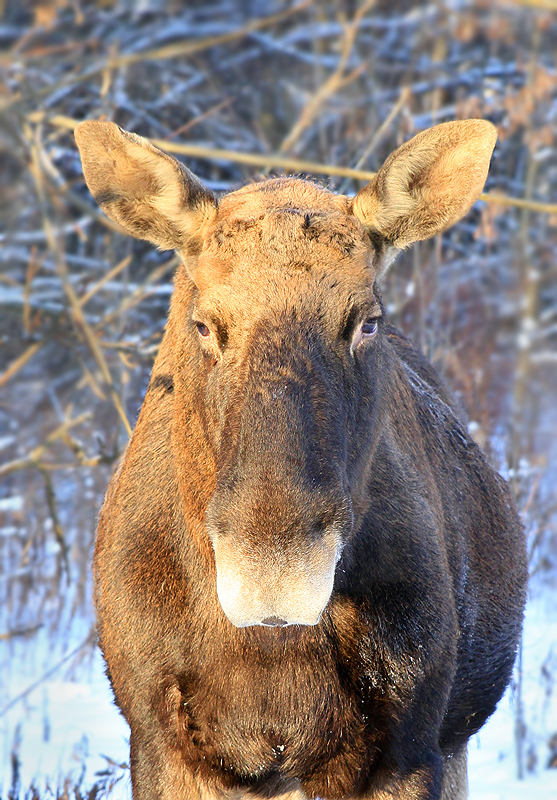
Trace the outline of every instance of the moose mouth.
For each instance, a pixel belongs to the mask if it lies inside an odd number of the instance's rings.
[[[288,625],[288,621],[276,616],[272,616],[266,618],[261,621],[261,626],[274,627],[283,627]]]

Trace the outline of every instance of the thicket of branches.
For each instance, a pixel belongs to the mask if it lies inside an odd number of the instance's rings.
[[[554,581],[557,569],[556,509],[554,500],[557,363],[557,74],[556,69],[557,13],[551,0],[443,2],[308,0],[297,5],[286,0],[202,0],[195,2],[97,0],[8,4],[1,24],[0,237],[0,575],[1,637],[7,645],[47,625],[55,638],[78,614],[92,622],[88,567],[96,514],[108,478],[127,441],[163,331],[176,257],[122,236],[95,205],[84,184],[72,130],[77,119],[111,119],[178,154],[216,192],[233,189],[263,174],[293,172],[309,175],[342,192],[354,193],[366,182],[362,173],[339,174],[338,167],[375,171],[390,151],[416,131],[449,119],[482,116],[498,125],[499,139],[486,189],[490,196],[451,231],[401,257],[385,281],[384,296],[392,317],[435,361],[461,399],[475,434],[510,481],[528,531],[532,570],[542,581]]]

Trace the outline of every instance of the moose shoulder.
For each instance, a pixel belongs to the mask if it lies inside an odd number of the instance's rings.
[[[526,577],[524,536],[504,485],[456,417],[450,397],[432,367],[388,322],[376,283],[399,249],[444,230],[465,214],[482,190],[496,136],[494,127],[480,119],[443,124],[422,133],[392,153],[373,181],[354,198],[337,196],[303,179],[281,178],[250,185],[217,200],[191,172],[145,140],[108,122],[83,122],[75,130],[88,186],[106,213],[131,234],[182,254],[167,329],[139,419],[123,462],[111,484],[101,513],[94,563],[99,634],[115,696],[131,730],[131,774],[135,800],[236,800],[240,798],[458,800],[466,797],[466,742],[491,714],[509,679],[522,620]]]

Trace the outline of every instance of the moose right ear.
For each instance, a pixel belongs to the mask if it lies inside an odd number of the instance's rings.
[[[150,241],[162,249],[174,249],[191,254],[200,250],[204,228],[217,214],[217,203],[213,195],[196,176],[175,159],[154,147],[148,140],[123,130],[111,122],[87,121],[77,124],[75,135],[82,161],[84,175],[89,189],[105,213],[134,237]]]
[[[469,209],[478,198],[483,188],[497,137],[497,130],[490,122],[478,119],[442,123],[419,134],[392,153],[371,182],[353,199],[352,212],[370,232],[378,236],[394,250],[403,249],[414,242],[432,237],[456,223]]]

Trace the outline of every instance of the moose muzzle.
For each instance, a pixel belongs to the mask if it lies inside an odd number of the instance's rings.
[[[333,587],[336,566],[341,554],[341,537],[332,530],[317,538],[284,547],[255,546],[248,541],[240,541],[232,535],[213,536],[217,578],[217,592],[219,601],[225,614],[231,623],[237,627],[254,626],[314,625],[318,623],[330,597]]]

